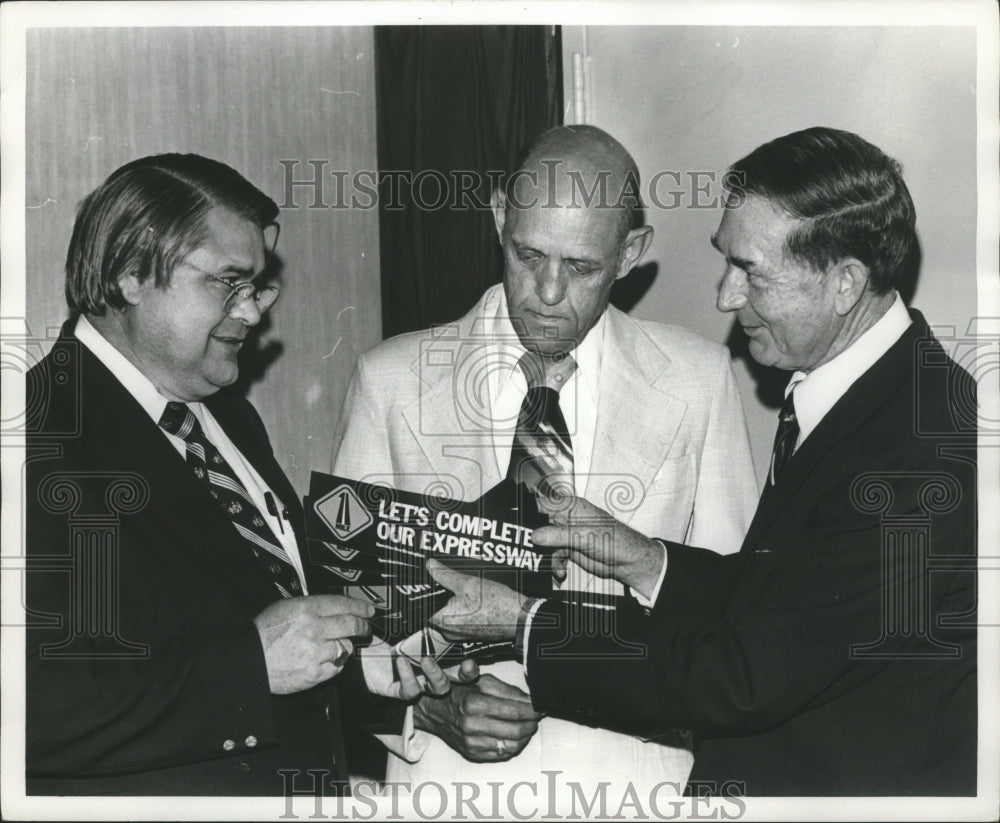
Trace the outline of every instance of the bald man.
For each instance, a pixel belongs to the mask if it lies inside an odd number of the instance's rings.
[[[653,228],[641,224],[638,168],[628,152],[611,136],[593,126],[571,126],[549,130],[524,149],[516,170],[491,200],[505,263],[503,283],[489,289],[467,315],[448,327],[407,334],[385,341],[359,358],[340,423],[334,473],[419,493],[448,487],[454,497],[473,501],[512,473],[525,452],[521,431],[530,390],[547,389],[557,400],[565,463],[564,478],[574,493],[605,508],[643,534],[697,542],[723,554],[738,550],[758,498],[742,409],[726,349],[687,330],[632,318],[609,306],[611,287],[634,268],[651,245]],[[604,780],[620,792],[632,784],[639,792],[682,790],[693,761],[681,734],[650,729],[646,740],[534,713],[519,660],[487,665],[477,682],[456,685],[445,699],[422,699],[411,712],[407,750],[390,754],[387,778],[396,781],[535,783],[544,797],[542,769],[563,772],[556,780],[594,786]],[[569,594],[621,594],[620,583],[592,577],[574,564],[557,584]]]

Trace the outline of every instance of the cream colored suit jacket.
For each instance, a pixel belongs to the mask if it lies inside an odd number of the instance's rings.
[[[577,492],[642,533],[729,553],[738,550],[759,499],[742,408],[726,349],[685,329],[632,318],[609,306],[604,335],[593,453],[588,476]],[[459,322],[386,340],[359,358],[338,428],[334,474],[421,493],[431,489],[457,499],[474,500],[504,478],[495,453],[487,379],[496,342],[486,335],[489,308],[502,299],[497,285]],[[641,792],[666,781],[683,785],[692,764],[688,751],[552,718],[544,718],[535,737],[519,756],[503,764],[478,764],[467,761],[437,738],[417,732],[405,759],[390,753],[388,779],[407,781],[542,781],[541,769],[563,771],[558,780],[611,781],[613,792],[630,782]],[[483,670],[526,690],[520,662],[487,665]]]

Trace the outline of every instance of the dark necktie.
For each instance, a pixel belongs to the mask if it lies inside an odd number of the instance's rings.
[[[168,432],[182,438],[186,444],[186,459],[198,480],[204,484],[218,505],[226,514],[255,557],[264,567],[282,596],[291,597],[302,593],[298,575],[287,553],[277,540],[230,465],[206,437],[196,416],[183,402],[169,402],[159,421],[159,425]]]
[[[779,413],[779,424],[775,438],[769,475],[769,486],[774,486],[778,478],[791,460],[800,431],[794,407],[794,385],[789,392]]]
[[[573,493],[573,455],[571,439],[566,422],[559,405],[559,390],[552,385],[563,387],[576,368],[576,363],[570,355],[549,361],[529,351],[521,358],[519,365],[528,383],[528,390],[522,403],[516,427],[507,477],[548,495]]]

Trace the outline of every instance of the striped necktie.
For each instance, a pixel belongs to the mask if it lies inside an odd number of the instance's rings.
[[[573,494],[573,455],[571,439],[566,422],[559,405],[559,392],[577,367],[573,357],[567,354],[560,358],[544,358],[530,351],[524,354],[518,364],[528,383],[528,390],[522,403],[516,427],[507,477],[548,495]]]
[[[160,427],[184,440],[186,444],[186,459],[196,478],[204,484],[218,505],[226,514],[255,557],[260,562],[283,597],[292,597],[302,593],[299,577],[287,553],[276,538],[231,467],[205,435],[198,419],[186,404],[169,401],[159,421]]]
[[[795,411],[794,396],[795,382],[790,385],[783,405],[779,412],[779,425],[776,433],[768,478],[769,486],[773,487],[789,463],[794,453],[800,430]]]
[[[528,384],[528,390],[521,407],[514,438],[508,477],[524,484],[536,494],[543,494],[556,503],[566,495],[575,496],[573,445],[566,422],[560,407],[560,392],[578,367],[573,357],[567,354],[560,358],[545,358],[527,351],[518,364]],[[557,599],[595,609],[586,620],[597,619],[614,603],[613,596],[621,592],[621,585],[614,580],[597,577],[570,562],[565,578],[552,596]]]

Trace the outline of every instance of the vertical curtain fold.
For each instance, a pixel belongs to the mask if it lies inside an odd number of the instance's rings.
[[[375,34],[382,310],[384,337],[456,319],[469,309],[487,287],[502,277],[502,263],[489,208],[491,189],[489,173],[508,171],[520,147],[529,139],[562,121],[561,47],[558,28],[537,26],[413,27],[377,27]],[[459,197],[464,179],[469,194]]]

